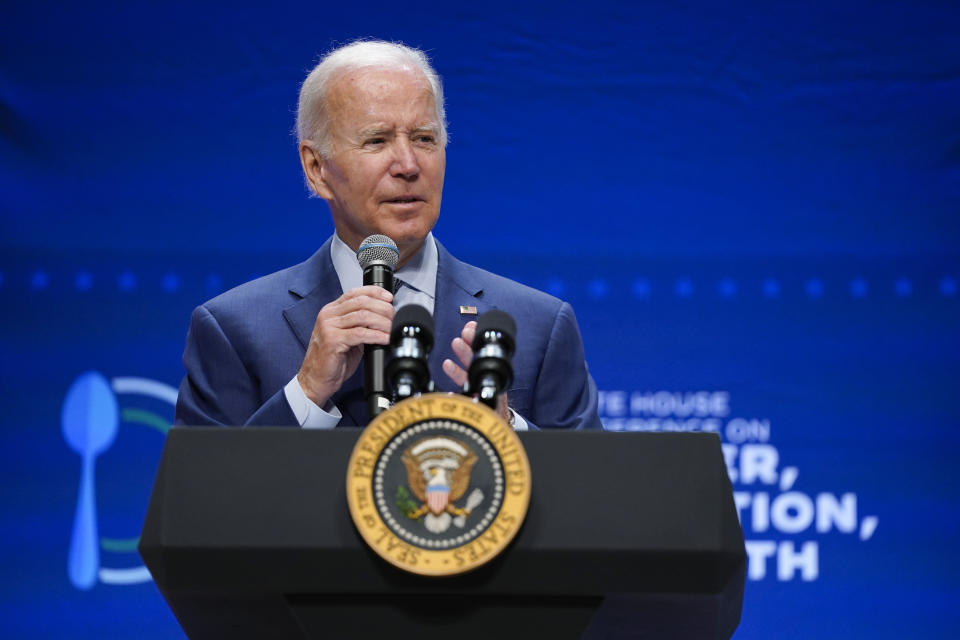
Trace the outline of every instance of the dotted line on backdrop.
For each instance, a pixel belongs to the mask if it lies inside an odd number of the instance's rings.
[[[145,285],[133,271],[123,271],[104,284],[97,281],[90,272],[81,270],[73,273],[68,286],[73,290],[83,293],[106,287],[122,293],[133,293]],[[785,291],[779,279],[768,277],[757,283],[747,285],[733,278],[725,277],[705,286],[705,290],[726,299],[736,298],[745,286],[756,287],[765,299],[778,299]],[[856,277],[846,282],[846,292],[852,299],[868,298],[875,286],[881,290],[885,288],[899,298],[910,298],[914,292],[914,281],[904,275],[891,282],[873,283],[862,277]],[[602,300],[615,293],[608,280],[599,277],[587,282],[585,290],[575,291],[564,279],[552,278],[545,283],[544,290],[558,297],[585,292],[591,299]],[[701,288],[690,277],[681,277],[674,280],[668,295],[678,299],[691,299],[701,293]],[[158,284],[161,290],[168,293],[176,293],[183,287],[183,279],[175,272],[169,272],[150,282],[148,288]],[[32,291],[47,291],[55,285],[47,271],[38,269],[28,275],[26,285]],[[634,280],[630,286],[630,295],[639,300],[650,299],[657,293],[650,280],[641,277]],[[803,294],[810,299],[819,299],[828,292],[823,279],[812,277],[803,282]],[[955,298],[958,292],[958,281],[950,276],[943,276],[936,283],[938,293],[945,298]],[[223,292],[223,279],[219,274],[211,273],[204,278],[203,285],[208,294]],[[0,271],[0,289],[6,288],[10,283],[4,273]]]
[[[784,292],[784,287],[780,280],[770,277],[764,279],[760,282],[746,285],[733,278],[725,277],[703,287],[708,294],[713,293],[724,299],[735,299],[741,292],[743,286],[755,287],[765,299],[778,299]],[[691,299],[702,291],[689,276],[675,279],[667,294],[678,299]],[[876,287],[888,287],[897,297],[908,298],[914,294],[914,281],[904,275],[891,282],[884,282]],[[595,278],[586,284],[586,292],[589,297],[596,300],[602,300],[614,293],[609,282],[603,278]],[[858,299],[867,298],[871,292],[871,283],[863,277],[856,277],[847,282],[846,291],[851,298]],[[655,290],[650,280],[641,277],[634,280],[630,286],[630,293],[633,298],[640,300],[650,299],[654,296]],[[803,294],[810,299],[822,298],[827,292],[827,286],[821,278],[812,277],[803,282]],[[946,298],[952,298],[957,295],[958,285],[956,278],[948,276],[942,276],[937,283],[937,289],[940,295]],[[546,283],[545,291],[560,298],[571,292],[565,281],[560,279],[552,279]]]
[[[171,294],[179,292],[183,287],[183,279],[177,272],[169,272],[158,278],[152,278],[146,283],[135,273],[128,270],[123,271],[106,281],[98,280],[92,273],[82,270],[64,278],[54,279],[46,270],[38,269],[26,276],[26,287],[33,291],[47,291],[65,283],[69,289],[82,293],[91,292],[95,290],[112,290],[122,293],[133,293],[141,289],[150,289],[158,285],[160,290]],[[203,286],[211,295],[224,291],[223,278],[218,274],[212,273],[204,277]],[[3,272],[0,272],[0,290],[12,284]],[[259,276],[251,276],[252,279]]]

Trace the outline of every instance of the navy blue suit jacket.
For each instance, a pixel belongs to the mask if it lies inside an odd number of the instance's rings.
[[[282,390],[299,370],[320,308],[342,295],[340,282],[330,257],[330,239],[305,262],[234,288],[193,310],[183,358],[186,374],[180,387],[174,422],[189,425],[235,425],[294,426],[298,424]],[[570,305],[544,293],[464,263],[451,256],[438,242],[438,271],[434,314],[436,343],[429,359],[431,374],[439,391],[458,391],[440,367],[446,357],[458,362],[449,343],[474,316],[461,315],[459,306],[475,306],[479,315],[495,307],[514,316],[517,324],[517,349],[513,359],[514,381],[508,392],[509,404],[534,428],[602,429],[597,415],[597,388],[587,370],[580,333]],[[365,426],[369,419],[362,388],[362,365],[331,399],[344,415],[338,426]]]

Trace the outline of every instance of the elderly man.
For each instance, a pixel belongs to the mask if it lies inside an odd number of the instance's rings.
[[[395,306],[412,303],[422,304],[434,315],[437,346],[428,362],[438,390],[458,391],[466,380],[476,315],[494,307],[513,314],[518,324],[513,386],[501,397],[500,414],[517,428],[599,428],[596,387],[585,366],[581,339],[571,306],[550,296],[455,260],[430,233],[439,216],[445,168],[446,127],[440,79],[422,52],[397,44],[371,41],[354,43],[330,52],[305,79],[300,94],[297,123],[301,164],[309,187],[329,204],[336,232],[308,261],[233,289],[197,308],[192,315],[184,356],[186,372],[178,397],[176,423],[192,425],[281,425],[315,427],[365,425],[370,418],[363,396],[361,362],[364,344],[388,344]],[[362,273],[354,254],[363,239],[376,232],[394,239],[401,253],[396,277],[403,283],[395,295],[379,287],[362,286]]]

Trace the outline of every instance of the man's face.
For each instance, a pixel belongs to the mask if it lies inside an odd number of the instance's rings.
[[[328,94],[331,149],[329,157],[322,159],[316,153],[313,168],[301,145],[301,155],[308,178],[320,196],[328,201],[338,233],[347,245],[356,250],[363,239],[372,233],[382,233],[394,239],[401,251],[401,260],[405,260],[418,249],[438,219],[445,171],[445,151],[440,140],[440,131],[430,85],[419,71],[392,69],[363,69],[347,72],[335,79]]]

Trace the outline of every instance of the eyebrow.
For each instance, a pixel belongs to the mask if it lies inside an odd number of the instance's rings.
[[[430,124],[422,125],[412,130],[412,133],[424,132],[428,132],[436,135],[438,133],[439,129],[435,124],[431,123]]]
[[[396,131],[391,128],[376,127],[360,131],[360,136],[365,138],[368,137],[384,136],[391,135]],[[439,131],[439,127],[433,123],[429,123],[417,127],[411,130],[411,133],[419,133],[426,132],[437,135]]]
[[[369,137],[380,136],[384,136],[392,133],[392,129],[380,128],[372,128],[370,129],[362,130],[359,135],[364,138]]]

